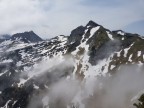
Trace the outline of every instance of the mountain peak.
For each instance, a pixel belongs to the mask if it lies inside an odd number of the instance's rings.
[[[95,21],[90,20],[87,24],[86,26],[91,26],[96,27],[94,26],[98,26],[100,25],[94,22]]]
[[[26,33],[31,33],[35,34],[34,31],[30,30],[32,31],[26,31]]]
[[[19,33],[12,35],[12,38],[10,39],[15,40],[20,40],[26,42],[38,42],[43,40],[36,34],[32,31],[27,31],[23,33]]]

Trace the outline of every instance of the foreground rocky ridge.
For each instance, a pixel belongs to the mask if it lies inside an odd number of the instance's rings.
[[[86,104],[82,102],[83,100],[78,94],[69,101],[64,103],[57,99],[53,102],[52,99],[48,101],[43,94],[48,92],[52,85],[64,78],[65,79],[77,79],[84,83],[89,83],[89,79],[98,78],[96,77],[103,76],[112,75],[120,69],[121,65],[136,65],[143,68],[144,58],[144,40],[140,35],[134,34],[126,33],[120,30],[116,31],[111,31],[96,23],[91,21],[85,26],[81,26],[77,28],[72,31],[70,36],[65,36],[61,35],[46,41],[42,41],[38,36],[37,38],[41,42],[35,41],[38,43],[33,43],[21,40],[22,39],[12,39],[4,41],[0,44],[0,103],[0,107],[5,108],[18,108],[35,107],[30,104],[32,99],[38,95],[40,95],[36,102],[35,108],[59,108],[79,108],[88,107],[88,105],[93,103]],[[89,91],[86,97],[90,98],[91,94],[93,94],[91,90]],[[94,106],[90,108],[96,108]],[[91,97],[94,99],[96,97]],[[46,100],[47,102],[43,101]]]

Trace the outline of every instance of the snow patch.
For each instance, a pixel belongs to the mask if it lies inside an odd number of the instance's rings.
[[[20,82],[18,83],[18,87],[19,87],[29,80],[30,79],[24,79],[20,78]]]
[[[4,106],[0,108],[9,108],[8,104],[12,101],[10,100],[8,100]]]
[[[49,51],[50,50],[43,49],[45,50],[42,50],[41,54],[43,54]]]
[[[39,87],[37,85],[33,84],[34,88],[35,89],[39,89]]]
[[[11,59],[6,59],[8,60],[4,60],[1,62],[0,63],[10,63],[14,61]]]
[[[142,56],[141,55],[141,51],[138,51],[137,54],[138,57]]]
[[[122,35],[122,36],[126,34],[125,33],[121,31],[118,31],[117,34]]]
[[[127,57],[127,54],[129,50],[133,45],[134,43],[130,45],[130,47],[124,49],[124,57]]]
[[[118,58],[119,56],[120,58],[121,51],[123,50],[120,51],[116,53]]]
[[[64,42],[62,41],[67,41],[67,37],[63,36],[58,36],[58,41]]]
[[[111,40],[114,40],[113,35],[112,37],[112,33],[111,35],[109,31],[106,31],[108,36]]]
[[[94,35],[94,33],[101,27],[99,26],[92,28],[90,32],[90,34],[91,34],[89,38]]]
[[[132,55],[133,57],[132,53],[129,57],[128,61],[131,62],[132,62]]]
[[[124,40],[124,37],[122,37],[122,40]]]
[[[111,70],[115,68],[115,65],[111,65],[110,70]]]

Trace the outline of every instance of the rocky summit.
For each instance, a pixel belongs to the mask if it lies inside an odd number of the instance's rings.
[[[111,31],[100,25],[90,20],[86,26],[80,26],[75,29],[71,32],[70,36],[62,36],[64,35],[57,36],[48,40],[43,40],[33,32],[18,33],[5,40],[0,43],[0,107],[3,108],[144,108],[143,84],[144,56],[144,39],[141,35],[135,34],[127,33],[121,30]]]
[[[31,42],[37,42],[42,41],[42,39],[32,31],[29,32],[19,33],[12,35],[11,40],[18,40],[22,41],[26,43]]]

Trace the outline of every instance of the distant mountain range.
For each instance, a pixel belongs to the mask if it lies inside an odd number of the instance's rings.
[[[7,40],[14,40],[12,41],[17,40],[22,41],[26,43],[30,43],[42,41],[42,39],[32,31],[29,32],[19,33],[18,33],[11,36],[9,35],[1,35],[0,38],[0,42]]]
[[[137,95],[138,93],[130,91],[126,96],[126,99],[122,106],[114,106],[114,104],[107,106],[111,99],[105,100],[107,95],[107,89],[104,92],[105,87],[101,85],[103,81],[97,84],[94,80],[103,79],[111,79],[111,76],[114,76],[121,72],[120,68],[123,66],[129,66],[136,67],[130,71],[136,69],[143,70],[144,66],[144,38],[137,34],[127,33],[121,30],[111,31],[100,25],[90,20],[86,26],[80,26],[76,28],[71,32],[70,36],[66,36],[62,35],[46,40],[42,39],[32,31],[28,32],[20,33],[15,34],[11,36],[7,35],[1,36],[0,43],[0,107],[3,108],[117,108],[144,108],[144,99],[143,92],[139,91],[140,96]],[[98,90],[97,88],[95,93],[92,88],[98,85]],[[115,95],[113,94],[111,98],[116,95],[122,93],[118,91]],[[135,102],[130,100],[136,95]],[[124,87],[120,85],[115,87],[117,88],[121,86],[122,89]],[[112,91],[114,89],[108,89],[108,90]],[[78,80],[78,83],[74,82]],[[124,84],[121,85],[129,86]],[[119,99],[119,103],[121,102]]]

